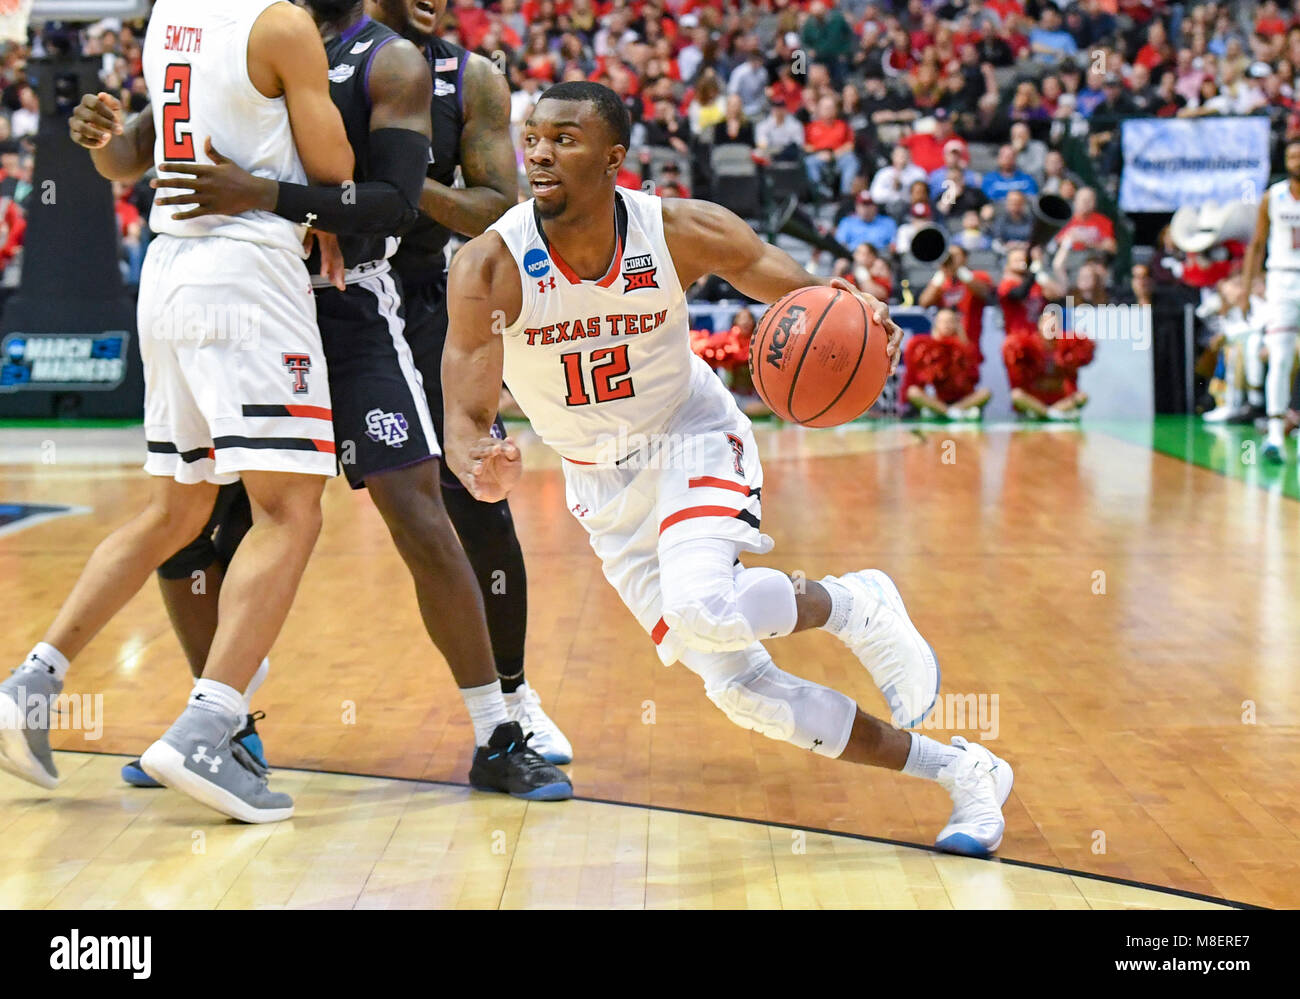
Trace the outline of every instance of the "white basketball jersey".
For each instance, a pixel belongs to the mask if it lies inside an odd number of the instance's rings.
[[[1271,186],[1268,191],[1270,222],[1266,266],[1267,270],[1289,270],[1300,271],[1300,202],[1291,195],[1289,180],[1283,180]]]
[[[707,366],[690,351],[687,306],[664,237],[660,197],[619,188],[616,193],[617,248],[608,272],[598,280],[581,280],[550,246],[542,233],[532,199],[510,209],[490,228],[500,235],[518,264],[522,286],[522,309],[516,322],[504,331],[504,378],[511,392],[541,438],[563,456],[577,461],[606,462],[623,457],[642,444],[634,436],[660,433],[691,392],[694,378],[713,378]]]
[[[266,8],[282,0],[158,0],[152,11],[143,51],[143,68],[155,123],[155,162],[211,162],[205,154],[205,141],[210,137],[217,151],[254,175],[292,183],[306,183],[307,178],[296,149],[284,97],[270,99],[259,92],[249,78],[247,62],[248,41],[253,24]],[[235,216],[211,216],[176,222],[172,214],[186,210],[184,205],[162,206],[154,202],[149,221],[154,231],[177,236],[222,236],[281,247],[303,256],[304,227],[267,212],[250,212]]]

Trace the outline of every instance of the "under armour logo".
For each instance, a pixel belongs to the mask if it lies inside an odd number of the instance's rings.
[[[589,508],[583,504],[575,504],[572,508],[572,512],[579,518],[584,517],[589,513]]]
[[[207,751],[207,746],[201,745],[197,747],[197,751],[191,755],[191,760],[196,764],[201,764],[205,763],[209,765],[209,772],[213,774],[217,773],[221,764],[223,761],[221,756],[210,757],[206,755]]]
[[[822,745],[823,741],[819,739],[814,739],[813,745],[811,748],[815,750],[817,747]]]

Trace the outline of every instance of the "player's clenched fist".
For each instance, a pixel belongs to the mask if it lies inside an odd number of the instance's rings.
[[[102,92],[96,94],[85,94],[75,109],[69,120],[70,135],[74,142],[87,149],[98,149],[104,147],[114,135],[121,135],[124,130],[121,102],[110,94]]]
[[[482,438],[468,449],[469,465],[465,483],[473,497],[481,502],[497,502],[504,499],[517,483],[522,474],[522,455],[513,439]]]

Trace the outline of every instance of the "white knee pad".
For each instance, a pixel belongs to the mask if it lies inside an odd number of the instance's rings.
[[[756,643],[742,652],[714,656],[691,651],[683,656],[683,662],[705,678],[706,696],[738,726],[831,758],[839,758],[848,742],[857,711],[856,702],[842,693],[784,672],[776,666],[761,645]]]
[[[664,551],[660,557],[660,585],[663,605],[662,614],[665,624],[674,632],[677,641],[688,648],[708,652],[742,651],[756,640],[753,628],[742,612],[737,599],[733,567],[736,555],[735,543],[713,539],[698,539]]]
[[[1267,350],[1269,367],[1265,381],[1265,394],[1267,414],[1272,417],[1280,417],[1286,413],[1291,395],[1291,376],[1296,347],[1296,332],[1266,332],[1264,338]]]
[[[741,568],[735,575],[735,590],[737,605],[759,640],[785,636],[793,632],[798,618],[797,600],[793,582],[785,573],[769,568]]]

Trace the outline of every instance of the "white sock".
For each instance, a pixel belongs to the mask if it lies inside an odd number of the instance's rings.
[[[932,780],[937,779],[939,772],[963,751],[951,745],[946,745],[919,733],[911,732],[912,741],[907,760],[901,772],[910,776]]]
[[[1264,393],[1262,388],[1250,386],[1247,391],[1247,397],[1250,405],[1256,407],[1262,407],[1264,404]]]
[[[852,610],[852,595],[848,588],[837,581],[828,577],[821,580],[821,584],[827,591],[831,600],[831,609],[827,622],[822,626],[823,630],[838,635],[848,624]]]
[[[791,578],[778,570],[767,568],[746,568],[736,574],[735,585],[737,605],[759,640],[785,636],[793,632],[798,619],[797,595]]]
[[[33,648],[23,664],[41,668],[55,676],[58,681],[62,682],[69,668],[69,662],[56,648],[46,642],[39,642]]]
[[[1269,416],[1267,423],[1267,438],[1269,443],[1282,447],[1285,442],[1284,430],[1285,422],[1284,417],[1280,417]]]
[[[493,681],[481,686],[470,688],[459,688],[474,727],[476,746],[486,746],[492,733],[497,726],[510,720],[499,681]]]
[[[269,658],[264,658],[245,690],[243,695],[244,711],[245,715],[252,714],[251,701],[253,696],[268,676],[270,667]]]
[[[244,718],[243,709],[243,696],[238,690],[226,684],[211,679],[201,678],[195,682],[187,707],[193,707],[227,715],[242,724]]]

